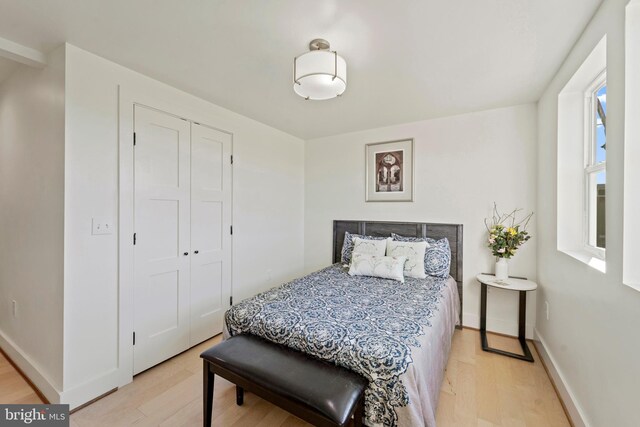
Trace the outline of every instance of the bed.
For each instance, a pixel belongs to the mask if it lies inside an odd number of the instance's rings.
[[[230,308],[225,315],[225,337],[246,333],[255,335],[350,369],[365,377],[370,382],[365,394],[365,425],[370,426],[435,426],[435,413],[454,328],[461,326],[462,286],[462,225],[396,222],[334,221],[333,265],[247,299]],[[413,237],[448,238],[451,249],[450,277],[442,278],[429,276],[425,279],[406,278],[404,284],[392,280],[362,276],[350,276],[340,261],[345,232],[377,237],[388,236],[392,233]]]

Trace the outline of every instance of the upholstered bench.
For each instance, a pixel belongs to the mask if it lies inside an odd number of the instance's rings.
[[[214,375],[218,375],[236,385],[236,403],[242,406],[244,390],[249,391],[316,426],[347,426],[353,416],[355,426],[361,426],[364,412],[364,391],[368,383],[363,377],[349,370],[316,359],[302,353],[251,335],[242,334],[231,338],[203,352],[201,356],[204,360],[203,406],[204,410],[204,427],[211,427],[213,403]]]

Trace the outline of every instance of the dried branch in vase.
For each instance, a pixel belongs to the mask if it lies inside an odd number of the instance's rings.
[[[510,259],[516,252],[519,247],[531,238],[526,229],[534,213],[532,212],[518,220],[518,215],[523,209],[515,209],[507,213],[500,213],[495,202],[494,204],[492,218],[485,218],[485,225],[489,233],[488,242],[488,247],[492,250],[492,254],[496,257]]]

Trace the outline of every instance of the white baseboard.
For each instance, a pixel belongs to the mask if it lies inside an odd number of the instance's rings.
[[[118,379],[119,373],[117,369],[114,369],[105,373],[95,377],[81,384],[61,393],[60,398],[62,403],[69,404],[71,410],[83,405],[105,394],[114,389],[118,388]]]
[[[511,336],[517,337],[518,333],[518,320],[508,321],[487,317],[487,330],[489,331]],[[472,313],[463,313],[463,325],[478,329],[480,326],[480,316]],[[525,328],[525,335],[527,339],[534,339],[534,329],[532,325],[527,324]]]
[[[51,404],[60,403],[61,393],[53,384],[53,383],[47,376],[42,373],[42,369],[18,346],[0,330],[0,347],[7,355],[17,367],[21,370],[46,398]]]
[[[538,331],[534,328],[534,341],[539,354],[543,360],[550,376],[570,417],[574,427],[587,427],[590,425],[586,422],[586,418],[584,412],[579,405],[571,389],[566,382],[561,372],[558,368],[551,353],[543,338]]]

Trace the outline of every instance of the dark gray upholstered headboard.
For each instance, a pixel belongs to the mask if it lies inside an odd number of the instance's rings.
[[[357,221],[333,220],[333,263],[340,262],[345,232],[373,236],[389,236],[393,233],[411,237],[429,237],[435,239],[447,238],[451,248],[451,262],[450,275],[456,280],[460,301],[460,327],[462,323],[463,283],[463,224],[443,224],[404,222]]]

